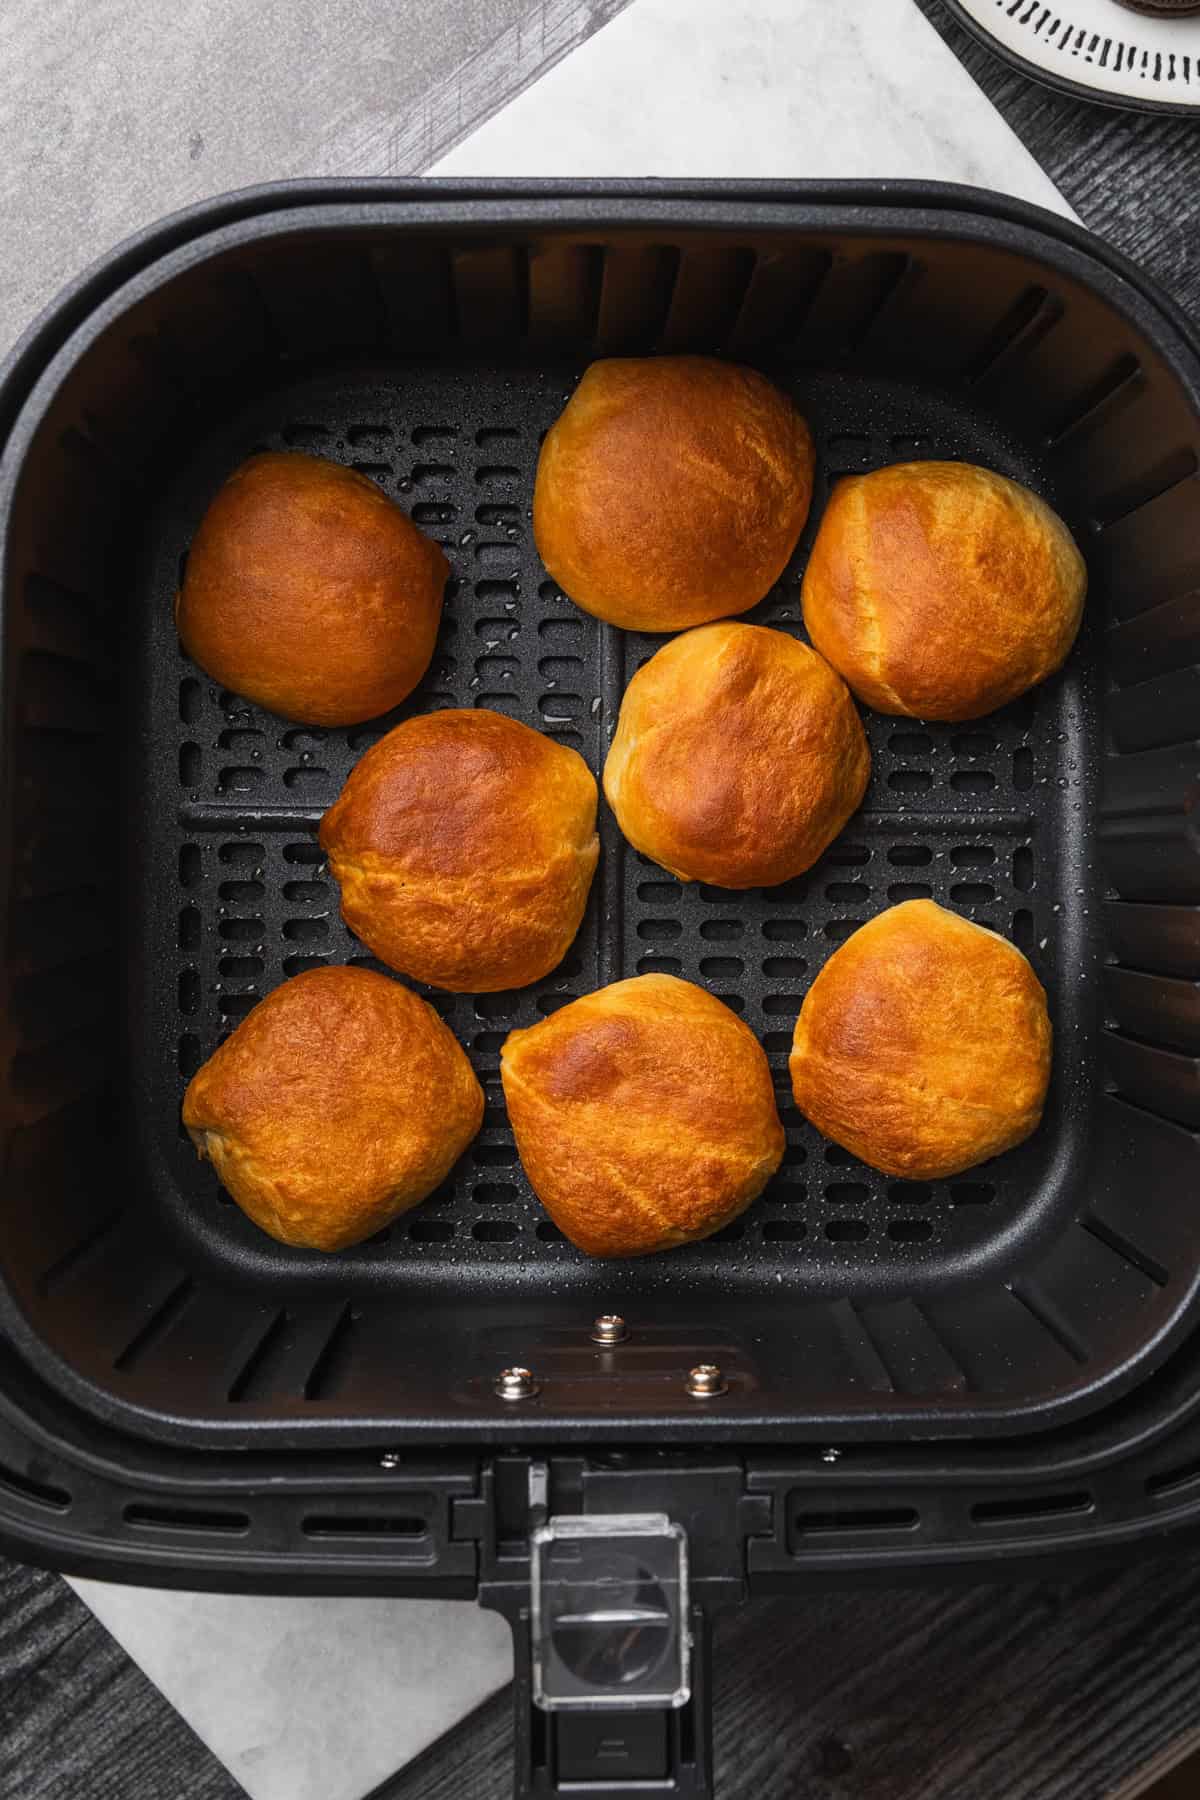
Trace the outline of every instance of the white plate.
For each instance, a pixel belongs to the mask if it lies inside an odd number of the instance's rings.
[[[1172,19],[1141,14],[1110,0],[944,0],[951,12],[980,38],[1025,73],[1080,97],[1137,109],[1200,114],[1200,15]]]

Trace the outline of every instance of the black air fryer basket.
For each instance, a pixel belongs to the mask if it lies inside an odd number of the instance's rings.
[[[219,1588],[479,1595],[515,1625],[521,1792],[623,1792],[611,1769],[706,1792],[706,1616],[718,1603],[874,1569],[896,1574],[1141,1542],[1189,1523],[1199,1501],[1200,1157],[1200,359],[1185,320],[1108,247],[1048,214],[974,190],[887,184],[283,185],[206,204],[129,243],[67,293],[16,349],[0,387],[4,627],[4,1221],[0,1239],[0,1525],[14,1554],[96,1574]],[[798,400],[819,446],[813,519],[789,570],[750,619],[800,632],[799,575],[830,484],[842,474],[925,456],[981,461],[1045,494],[1085,547],[1092,581],[1085,629],[1065,672],[1003,712],[964,727],[865,716],[875,765],[864,807],[815,868],[787,886],[745,894],[678,883],[624,845],[609,817],[589,915],[568,960],[536,987],[498,996],[428,994],[469,1051],[489,1098],[483,1132],[440,1192],[365,1245],[332,1259],[275,1246],[230,1203],[178,1124],[186,1079],[260,997],[299,969],[369,958],[342,925],[314,830],[359,753],[407,712],[477,704],[506,711],[603,761],[625,682],[660,641],[599,626],[548,581],[531,539],[530,501],[539,440],[593,355],[660,350],[714,351],[757,364]],[[708,1242],[643,1262],[589,1263],[547,1221],[522,1178],[498,1082],[502,1038],[602,983],[654,969],[706,984],[761,1036],[775,1071],[789,1147],[779,1174],[749,1213]],[[309,449],[369,473],[444,545],[455,571],[432,669],[406,707],[366,727],[293,727],[217,687],[180,652],[170,607],[191,535],[220,479],[248,452]],[[818,1136],[792,1107],[785,1060],[800,999],[828,953],[866,918],[924,894],[1012,937],[1047,985],[1056,1034],[1055,1076],[1043,1128],[1020,1149],[949,1183],[892,1182]],[[580,1621],[603,1586],[642,1649],[636,1668],[579,1650]],[[501,1370],[533,1371],[524,1399],[496,1393]],[[688,1372],[718,1364],[719,1393],[690,1393]],[[594,1318],[624,1316],[623,1342],[596,1344]]]

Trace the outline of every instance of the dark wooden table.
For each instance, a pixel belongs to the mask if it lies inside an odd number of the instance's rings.
[[[1200,1554],[1035,1585],[867,1591],[816,1597],[804,1606],[765,1601],[723,1621],[716,1643],[718,1783],[722,1800],[1102,1800],[1170,1756],[1200,1729]],[[0,1564],[0,1800],[235,1800],[242,1792],[61,1581],[40,1572]],[[1006,69],[946,18],[938,0],[916,0],[1088,225],[1133,256],[1200,317],[1200,125],[1107,110],[1039,89]],[[390,1800],[503,1800],[509,1789],[508,1697],[501,1695],[380,1792]]]

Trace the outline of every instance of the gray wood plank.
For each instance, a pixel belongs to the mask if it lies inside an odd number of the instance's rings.
[[[88,1615],[67,1586],[51,1574],[0,1561],[0,1699],[55,1652]]]
[[[328,156],[328,172],[374,176],[422,173],[629,4],[631,0],[533,0],[505,29],[425,91],[411,107],[380,119],[366,119],[357,131],[342,134]]]
[[[0,259],[0,354],[58,289],[120,240],[161,216],[211,194],[289,177],[417,173],[625,5],[629,0],[442,0],[289,0],[288,6],[232,4],[161,5],[158,0],[10,0],[0,11],[0,213],[19,236],[21,253]]]
[[[0,1561],[0,1800],[175,1800],[244,1800],[244,1792],[61,1579],[49,1573]]]

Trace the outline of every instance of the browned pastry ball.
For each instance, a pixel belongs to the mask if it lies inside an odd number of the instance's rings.
[[[790,402],[762,374],[700,355],[641,359],[616,358],[592,363],[542,445],[534,493],[534,532],[544,565],[573,601],[590,614],[627,629],[669,633],[748,609],[764,596],[783,571],[805,524],[812,492],[814,453],[808,426]]]
[[[967,463],[930,461],[895,465],[837,482],[822,520],[803,581],[804,620],[814,647],[840,672],[860,699],[882,713],[953,722],[978,718],[1015,698],[1059,668],[1069,653],[1080,625],[1086,589],[1086,566],[1065,525],[1037,495],[1005,477]]]
[[[402,985],[363,969],[330,967],[306,972],[282,984],[257,1005],[192,1078],[183,1103],[183,1120],[200,1155],[209,1158],[229,1193],[256,1224],[282,1243],[330,1251],[360,1242],[427,1197],[441,1183],[481,1126],[483,1094],[460,1044],[430,1006]]]
[[[742,1212],[761,1191],[781,1162],[784,1144],[767,1058],[754,1035],[727,1006],[697,986],[668,975],[647,975],[615,983],[566,1006],[539,1024],[509,1034],[502,1052],[501,1072],[507,1106],[523,1166],[535,1192],[556,1224],[580,1248],[595,1256],[633,1257],[707,1237]]]
[[[824,1134],[886,1174],[923,1181],[954,1175],[1025,1140],[1040,1122],[1050,1071],[1052,1037],[1044,991],[1025,956],[1005,939],[927,900],[897,905],[858,929],[826,962],[802,1003],[789,1065],[796,1104]]]
[[[845,683],[818,654],[783,632],[725,621],[684,633],[661,648],[628,684],[604,773],[604,790],[624,835],[642,853],[680,877],[736,889],[782,883],[811,866],[860,803],[870,774],[870,752],[856,708]]]
[[[320,827],[320,840],[341,890],[342,913],[348,925],[382,961],[417,979],[455,991],[491,991],[524,986],[544,976],[561,961],[580,926],[598,856],[596,781],[578,752],[502,714],[482,709],[442,711],[406,720],[362,756]]]
[[[227,688],[288,719],[324,726],[339,726],[376,717],[404,700],[423,676],[433,654],[449,567],[442,551],[369,479],[338,464],[302,454],[272,453],[253,456],[230,476],[211,503],[192,543],[176,608],[177,628],[185,649],[198,665]]]

